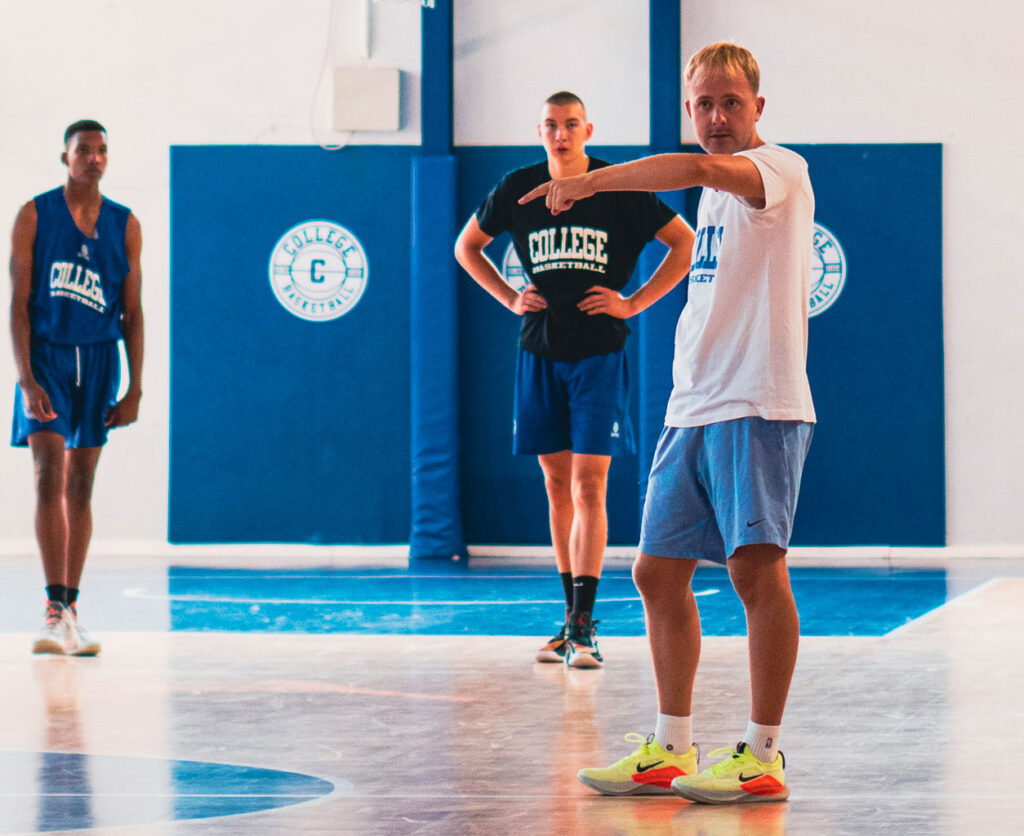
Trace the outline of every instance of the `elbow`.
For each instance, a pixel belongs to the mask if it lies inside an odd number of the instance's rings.
[[[471,249],[467,242],[460,236],[456,241],[453,251],[457,263],[465,269],[470,261],[471,255]]]
[[[127,335],[141,330],[143,323],[143,316],[141,308],[125,312],[122,317],[121,328],[123,333]]]

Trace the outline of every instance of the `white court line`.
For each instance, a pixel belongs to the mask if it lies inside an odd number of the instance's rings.
[[[898,635],[912,627],[916,627],[937,617],[946,608],[952,604],[963,601],[979,593],[1003,578],[996,577],[987,580],[978,586],[968,590],[952,598],[948,599],[938,606],[929,610],[918,617],[898,626],[884,635],[889,636]]]
[[[472,573],[467,571],[465,575],[457,573],[430,575],[401,573],[391,574],[354,575],[341,571],[322,571],[302,573],[285,572],[272,574],[258,570],[240,570],[248,574],[260,571],[260,578],[247,579],[249,583],[260,580],[301,579],[312,579],[328,577],[349,580],[384,580],[399,579],[422,580],[473,580],[486,581],[495,580],[548,578],[548,573],[513,574],[505,575]],[[189,571],[181,575],[175,575],[172,570],[171,577],[177,579],[201,578],[205,580],[222,579],[237,580],[240,573],[228,574],[207,574],[203,572]],[[601,583],[628,581],[632,584],[632,578],[627,576],[604,575]]]
[[[341,600],[327,599],[321,600],[299,599],[245,598],[219,596],[158,594],[146,592],[144,588],[130,588],[123,591],[124,597],[146,600],[261,605],[303,605],[318,606],[322,605],[343,606],[447,606],[522,605],[540,605],[565,604],[564,599],[517,600],[488,599],[484,600],[415,600],[407,601],[385,600]],[[632,597],[602,597],[598,599],[603,603],[641,601],[639,596]],[[710,589],[693,593],[695,597],[718,594],[720,590]]]
[[[190,792],[184,791],[175,793],[151,792],[140,791],[133,793],[111,793],[107,792],[87,793],[57,793],[51,792],[29,793],[18,793],[0,792],[0,798],[107,798],[111,799],[152,798],[166,799],[183,798],[191,799],[202,798],[215,798],[254,799],[258,798],[277,799],[315,800],[326,798],[330,793],[320,795],[309,793],[295,794],[262,792],[244,793],[228,793]],[[223,813],[208,817],[222,817]]]

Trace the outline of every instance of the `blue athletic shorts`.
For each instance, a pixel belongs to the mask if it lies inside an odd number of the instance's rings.
[[[788,550],[804,462],[813,434],[813,424],[795,421],[768,421],[757,416],[692,428],[664,427],[656,449],[649,478],[642,521],[640,551],[655,556],[704,559],[724,564],[739,546],[768,543]]]
[[[117,342],[75,346],[56,345],[38,340],[31,347],[31,363],[33,374],[49,397],[57,418],[47,422],[39,422],[25,413],[21,389],[16,385],[11,442],[13,446],[27,446],[29,435],[41,431],[51,431],[64,436],[66,448],[86,448],[104,446],[109,430],[104,424],[108,409],[116,403],[120,382],[120,357]]]
[[[588,357],[578,361],[553,361],[520,348],[518,353],[516,375],[513,450],[515,454],[541,455],[567,450],[575,453],[613,456],[636,452],[633,431],[629,416],[629,377],[625,351],[620,351]]]

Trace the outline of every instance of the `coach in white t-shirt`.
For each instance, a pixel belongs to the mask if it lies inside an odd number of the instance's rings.
[[[763,142],[756,128],[764,106],[757,63],[747,49],[723,42],[700,49],[686,66],[687,110],[705,154],[663,154],[544,184],[523,197],[524,202],[543,196],[554,215],[597,192],[627,190],[658,191],[703,186],[689,277],[688,300],[677,325],[673,371],[674,385],[651,470],[634,578],[643,598],[658,692],[659,711],[653,736],[630,735],[641,746],[611,767],[580,769],[579,778],[586,786],[611,795],[671,793],[699,802],[784,801],[788,796],[779,731],[797,654],[799,620],[790,586],[786,558],[804,460],[810,443],[815,415],[806,373],[808,305],[814,202],[805,160],[790,150]],[[700,772],[692,739],[691,701],[701,642],[700,618],[690,584],[699,558],[724,564],[746,611],[751,685],[750,718],[739,744],[711,754],[725,756]]]

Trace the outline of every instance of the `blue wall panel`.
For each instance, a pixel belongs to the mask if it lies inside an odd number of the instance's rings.
[[[447,559],[466,554],[461,521],[458,456],[458,281],[451,245],[456,236],[454,202],[457,162],[449,155],[415,157],[412,162],[412,212],[410,304],[410,346],[411,462],[412,514],[409,539],[410,559]]]
[[[316,147],[172,147],[171,420],[169,538],[172,542],[274,542],[349,543],[406,542],[409,530],[409,176],[413,148],[352,147],[333,154]],[[268,269],[271,252],[286,230],[309,219],[330,219],[360,239],[368,260],[367,288],[351,312],[329,322],[309,322],[288,312],[271,292]]]
[[[808,161],[816,198],[816,221],[835,233],[845,252],[849,272],[842,293],[828,309],[811,318],[808,367],[818,418],[801,494],[793,542],[811,545],[945,545],[944,360],[942,314],[942,146],[937,144],[793,145]]]

